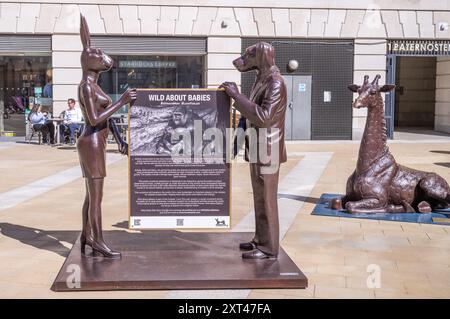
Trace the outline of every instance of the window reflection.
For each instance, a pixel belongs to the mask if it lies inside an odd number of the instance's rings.
[[[204,74],[204,56],[116,56],[112,55],[114,62],[114,66],[110,71],[102,73],[98,82],[103,89],[115,102],[125,90],[130,87],[135,88],[201,88],[205,87]],[[128,111],[125,106],[120,112],[124,113]]]
[[[25,118],[24,113],[34,104],[38,104],[42,105],[44,111],[52,113],[52,103],[53,89],[51,80],[52,78],[51,56],[0,56],[0,105],[3,112],[3,121],[1,129],[8,131],[12,131],[19,136],[25,135]]]

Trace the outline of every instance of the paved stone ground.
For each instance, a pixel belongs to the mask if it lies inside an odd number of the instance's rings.
[[[7,298],[111,298],[193,298],[197,297],[246,298],[450,298],[450,226],[444,226],[313,216],[309,215],[321,193],[344,193],[347,176],[353,171],[357,157],[358,142],[316,142],[288,143],[289,161],[282,167],[279,199],[281,228],[283,235],[282,246],[309,278],[310,287],[305,290],[239,290],[195,291],[141,291],[53,293],[50,287],[80,229],[82,203],[84,196],[83,182],[77,169],[78,159],[75,149],[59,149],[46,146],[20,144],[9,142],[0,142],[0,297]],[[390,146],[399,163],[419,169],[435,171],[450,181],[450,139],[441,139],[396,141]],[[127,219],[127,159],[111,151],[108,155],[109,163],[103,205],[105,229],[118,229]],[[240,158],[233,166],[232,231],[252,229],[252,202],[248,166]],[[373,264],[380,266],[381,288],[367,288],[367,267]]]

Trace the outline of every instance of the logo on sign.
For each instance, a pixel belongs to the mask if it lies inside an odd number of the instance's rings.
[[[227,225],[225,220],[220,220],[217,218],[215,218],[216,223],[216,227],[224,226],[226,226],[224,227],[229,226]]]

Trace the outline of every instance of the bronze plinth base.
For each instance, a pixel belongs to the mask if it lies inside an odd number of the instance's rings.
[[[166,231],[148,231],[140,233],[130,233],[123,231],[104,231],[104,238],[109,245],[122,253],[122,259],[114,260],[97,257],[88,257],[80,253],[80,243],[78,238],[51,287],[53,291],[124,290],[191,289],[220,289],[277,288],[307,288],[307,279],[282,248],[278,260],[242,260],[239,243],[252,239],[252,233],[214,233]],[[86,253],[91,253],[88,247]]]

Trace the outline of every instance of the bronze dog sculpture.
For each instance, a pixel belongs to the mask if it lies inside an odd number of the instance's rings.
[[[97,84],[100,73],[109,70],[113,65],[113,60],[100,49],[92,48],[90,44],[90,33],[85,19],[81,14],[80,25],[80,34],[83,50],[81,55],[82,77],[78,91],[81,110],[86,123],[84,131],[77,142],[77,146],[82,172],[86,182],[86,195],[82,210],[82,232],[80,237],[81,249],[84,254],[86,245],[91,247],[93,254],[109,258],[120,258],[121,254],[108,247],[103,238],[101,212],[104,178],[106,174],[106,149],[109,121],[111,116],[125,104],[134,102],[136,98],[136,90],[127,90],[114,105],[110,98]],[[128,148],[126,143],[119,143],[120,153],[126,153]],[[118,134],[117,129],[115,125],[111,128],[117,140]]]
[[[340,210],[344,207],[351,214],[365,213],[391,213],[418,212],[427,213],[436,208],[446,208],[450,202],[450,189],[448,183],[440,176],[434,173],[420,171],[397,164],[387,145],[386,124],[384,114],[383,102],[380,92],[387,92],[394,89],[396,85],[378,85],[379,75],[370,83],[366,74],[362,87],[352,83],[348,88],[353,92],[357,92],[358,96],[353,104],[353,108],[368,107],[367,120],[360,147],[357,165],[356,169],[347,181],[346,194],[342,199],[332,199],[331,208]]]
[[[234,105],[247,120],[247,127],[255,129],[258,134],[256,140],[246,140],[246,160],[250,160],[249,152],[250,144],[255,142],[258,148],[263,144],[269,149],[275,148],[269,156],[270,165],[275,165],[276,169],[271,173],[265,173],[264,168],[268,163],[261,160],[259,154],[255,162],[250,161],[250,167],[254,201],[256,226],[255,236],[252,241],[240,244],[240,249],[250,251],[242,254],[242,258],[253,259],[277,258],[279,250],[279,226],[277,196],[279,172],[279,165],[287,160],[284,138],[285,122],[285,115],[287,104],[287,93],[284,80],[279,70],[275,65],[274,52],[273,46],[267,43],[260,42],[244,50],[244,54],[232,62],[237,70],[241,72],[256,70],[257,74],[256,79],[251,91],[250,98],[240,93],[235,83],[226,82],[221,85],[229,96],[235,100]],[[265,128],[269,132],[267,136],[261,134]],[[272,135],[273,131],[278,131],[278,139]]]

